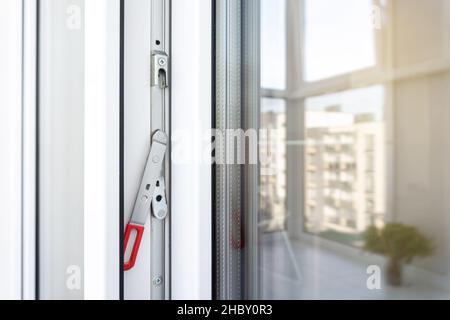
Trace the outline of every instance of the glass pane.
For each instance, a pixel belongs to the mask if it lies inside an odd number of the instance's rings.
[[[305,199],[304,203],[305,221],[305,230],[331,240],[358,247],[363,246],[363,232],[371,225],[383,226],[385,219],[385,185],[386,181],[385,140],[385,127],[383,119],[384,93],[383,87],[377,86],[353,90],[306,99],[305,104],[305,127],[304,178]]]
[[[283,90],[286,89],[286,14],[285,10],[286,6],[285,0],[261,0],[261,58],[261,62],[263,66],[261,74],[262,88]],[[270,67],[274,65],[278,66],[276,68]]]
[[[450,0],[367,1],[363,0],[299,0],[286,2],[288,26],[299,26],[297,30],[284,30],[297,39],[304,39],[304,48],[288,40],[287,57],[305,56],[303,61],[288,60],[287,69],[291,73],[285,86],[299,89],[280,97],[263,96],[261,110],[260,174],[259,247],[261,280],[260,295],[267,299],[450,299],[449,221],[450,217],[450,173],[449,167],[450,141],[450,72],[447,61],[450,57]],[[382,58],[375,73],[365,82],[354,76],[356,71],[377,64],[375,52]],[[352,81],[345,82],[320,80],[348,72]],[[278,64],[268,63],[261,66],[263,75],[278,71]]]
[[[373,15],[373,0],[305,0],[305,7],[300,9],[304,14],[304,57],[305,61],[304,72],[305,81],[314,81],[365,68],[375,65],[376,60],[375,53],[375,39]]]
[[[240,281],[218,283],[218,287],[233,291],[234,297],[241,297],[249,281],[259,280],[259,293],[248,296],[270,299],[450,299],[450,240],[450,200],[450,172],[448,168],[450,149],[450,71],[447,63],[450,58],[450,0],[295,0],[283,2],[285,13],[279,14],[280,3],[249,1],[257,13],[261,13],[262,88],[290,88],[283,93],[262,90],[261,100],[253,97],[259,91],[248,84],[252,67],[248,53],[242,60],[238,52],[221,52],[237,71],[224,77],[217,87],[217,95],[230,105],[231,115],[241,117],[240,123],[250,124],[249,118],[259,119],[261,131],[259,137],[259,180],[251,176],[225,183],[216,198],[228,201],[224,208],[233,207],[235,197],[242,204],[228,221],[223,248],[228,248],[238,230],[240,246],[220,251],[218,269],[231,269]],[[249,35],[256,15],[237,9],[226,30],[233,34],[231,48],[238,43],[254,52],[257,41]],[[242,185],[247,191],[249,184],[259,187],[259,202],[241,190]],[[285,83],[267,84],[267,79],[277,79],[280,70],[286,70]],[[273,59],[281,46],[276,41],[285,38],[285,50],[280,61]],[[241,90],[225,90],[227,85],[235,84],[240,80]],[[269,23],[278,16],[286,20],[276,26]],[[259,203],[259,210],[252,211],[245,205]],[[346,78],[329,81],[330,77],[346,74]],[[239,6],[239,0],[222,2]],[[237,170],[249,171],[250,163]],[[221,117],[226,126],[231,118]],[[236,149],[230,144],[225,152]],[[230,176],[225,168],[221,176]]]
[[[262,170],[260,171],[265,174],[261,174],[260,203],[261,224],[264,231],[271,232],[276,232],[285,228],[286,214],[286,143],[286,104],[284,99],[277,99],[263,98],[261,105],[261,133],[265,138],[260,150]]]

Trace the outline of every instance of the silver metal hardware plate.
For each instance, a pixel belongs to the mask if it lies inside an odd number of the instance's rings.
[[[151,73],[152,78],[151,83],[151,87],[158,87],[161,89],[167,88],[169,79],[169,59],[168,55],[164,52],[160,51],[153,51],[151,60],[152,58],[151,64],[152,68]]]
[[[156,189],[157,181],[161,175],[163,168],[165,155],[167,147],[168,139],[167,135],[162,131],[157,131],[153,136],[153,141],[145,169],[144,173],[136,200],[131,221],[134,224],[144,226],[148,217],[151,204]],[[159,188],[159,193],[164,193]]]

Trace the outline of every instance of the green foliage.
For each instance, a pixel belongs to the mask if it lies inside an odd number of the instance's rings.
[[[431,255],[434,249],[433,246],[432,241],[424,236],[414,227],[396,223],[388,224],[383,228],[379,229],[373,226],[368,228],[363,236],[365,242],[364,249],[371,252],[384,255],[394,260],[410,263],[414,257],[425,257]]]

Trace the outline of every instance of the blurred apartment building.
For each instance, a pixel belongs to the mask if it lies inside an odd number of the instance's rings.
[[[286,213],[286,146],[286,113],[282,111],[271,111],[267,112],[263,112],[261,118],[261,126],[263,129],[261,137],[262,142],[260,145],[260,155],[263,157],[260,181],[261,221],[263,230],[270,232],[277,231],[285,229]]]
[[[386,188],[386,158],[384,140],[384,123],[376,120],[373,114],[356,114],[342,111],[339,106],[333,106],[321,111],[305,111],[305,142],[300,144],[304,151],[304,190],[298,190],[300,198],[304,191],[304,213],[306,231],[313,233],[333,232],[353,236],[359,235],[371,224],[382,226],[385,218]],[[269,174],[261,175],[261,206],[263,227],[265,231],[277,231],[285,229],[286,214],[286,148],[299,146],[299,144],[287,144],[285,127],[286,117],[284,112],[269,111],[262,114],[262,127],[267,130],[268,143],[261,144],[261,152],[271,158],[264,166]]]
[[[386,162],[384,130],[384,123],[376,120],[373,114],[357,114],[341,111],[340,106],[332,106],[323,111],[306,111],[305,148],[304,184],[305,188],[305,226],[308,232],[316,233],[331,232],[352,235],[358,235],[365,231],[368,226],[373,225],[382,226],[384,222],[386,197]]]

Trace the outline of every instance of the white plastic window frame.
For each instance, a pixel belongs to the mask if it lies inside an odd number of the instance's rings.
[[[0,123],[2,129],[0,140],[1,147],[7,157],[3,157],[0,165],[4,188],[0,192],[0,216],[2,220],[1,226],[5,228],[0,234],[1,242],[0,253],[6,263],[2,264],[0,275],[0,298],[5,299],[21,299],[32,300],[36,297],[35,222],[35,174],[36,162],[35,158],[36,104],[36,0],[13,1],[9,0],[1,3],[1,10],[2,16],[0,20],[1,25],[0,36],[6,49],[1,52],[1,68],[0,88],[2,100]]]
[[[190,134],[188,139],[179,142],[178,147],[190,149],[196,156],[194,161],[173,166],[172,285],[172,299],[211,299],[211,293],[211,178],[210,165],[202,161],[205,134],[211,127],[211,3],[207,0],[197,0],[191,1],[173,0],[173,116],[172,125],[174,130],[185,130]],[[119,257],[120,253],[119,207],[120,63],[120,0],[90,0],[85,3],[85,25],[86,35],[85,58],[85,99],[84,248],[84,299],[120,299]],[[2,249],[2,256],[11,262],[8,269],[0,273],[8,278],[8,286],[2,286],[1,297],[11,299],[35,299],[37,286],[35,263],[36,227],[36,83],[37,0],[23,0],[24,8],[21,2],[15,1],[15,32],[8,34],[15,36],[14,43],[17,60],[10,74],[2,73],[15,88],[10,91],[15,107],[7,109],[14,111],[1,119],[13,125],[15,139],[9,140],[8,149],[13,165],[10,188],[16,190],[8,202],[2,201],[2,217],[11,222],[4,225],[14,232],[1,233],[10,247]],[[197,190],[193,195],[185,192],[193,187]],[[21,61],[22,44],[24,55]],[[190,30],[188,38],[185,30]]]
[[[119,196],[120,116],[120,51],[121,0],[91,0],[85,2],[85,96],[84,189],[84,300],[120,300],[120,257]]]
[[[84,15],[84,0],[38,0],[38,68],[37,130],[38,150],[37,182],[38,240],[38,299],[83,299],[84,273],[84,207],[83,200],[84,180],[83,176],[84,168],[84,39],[85,33],[83,19]]]
[[[185,133],[186,137],[175,142],[173,147],[188,151],[193,158],[185,163],[172,162],[172,266],[171,273],[172,277],[171,298],[175,300],[191,299],[198,300],[207,300],[212,298],[212,223],[211,190],[212,184],[211,173],[211,163],[204,160],[205,150],[210,142],[212,120],[212,2],[208,0],[172,0],[172,132]]]
[[[2,257],[2,263],[0,267],[0,299],[20,299],[22,295],[22,206],[22,113],[22,43],[22,3],[15,0],[7,0],[0,3],[0,39],[4,48],[0,54],[0,95],[1,99],[0,120],[0,145],[2,149],[2,156],[0,160],[0,174],[2,182],[0,189],[0,215],[1,219],[0,228],[0,253]]]
[[[85,205],[84,288],[84,299],[119,299],[118,270],[119,245],[118,226],[118,162],[119,72],[119,55],[120,21],[119,0],[95,0],[85,3],[86,26],[85,105]],[[23,50],[14,55],[18,60],[12,64],[16,66],[13,73],[3,75],[20,81],[8,81],[15,85],[14,95],[15,107],[10,106],[11,118],[1,118],[21,127],[15,127],[17,132],[9,142],[21,147],[19,156],[17,148],[11,151],[16,160],[15,164],[21,165],[22,172],[18,172],[19,167],[13,170],[15,195],[11,200],[16,206],[9,216],[14,218],[14,225],[9,224],[8,228],[15,232],[14,238],[1,243],[9,243],[8,259],[10,268],[2,274],[10,280],[8,286],[2,286],[1,295],[6,298],[31,300],[39,298],[39,278],[36,273],[37,247],[39,243],[36,238],[36,207],[37,111],[38,86],[37,77],[38,66],[37,42],[40,36],[37,25],[38,9],[39,0],[13,1],[17,7],[15,13],[21,13],[20,22],[24,27],[14,27],[15,32],[8,31],[11,37],[15,36],[16,46],[15,50]],[[9,237],[9,232],[1,235]]]
[[[171,258],[171,299],[211,299],[212,236],[211,231],[211,165],[203,160],[205,143],[211,128],[211,113],[212,9],[210,0],[172,0],[172,131],[186,133],[186,138],[175,142],[175,147],[195,156],[187,162],[172,164]],[[120,282],[120,230],[119,223],[120,215],[119,190],[120,186],[119,167],[120,113],[120,61],[121,41],[120,16],[124,14],[122,0],[86,0],[86,56],[85,143],[85,248],[84,273],[85,299],[120,299],[123,293]],[[148,64],[143,64],[142,69],[149,73]]]

